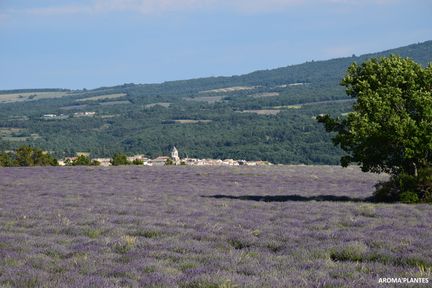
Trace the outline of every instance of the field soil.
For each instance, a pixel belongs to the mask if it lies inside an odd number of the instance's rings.
[[[373,192],[375,183],[385,180],[387,176],[363,173],[357,168],[343,168],[327,166],[215,167],[80,167],[0,168],[0,287],[378,287],[379,277],[420,277],[431,278],[432,258],[432,210],[430,205],[376,204],[367,201]]]

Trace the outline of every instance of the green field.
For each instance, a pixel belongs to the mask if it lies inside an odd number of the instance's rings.
[[[60,98],[69,95],[69,92],[27,92],[25,93],[18,93],[0,94],[0,103],[22,102],[23,101],[33,101],[43,99]]]
[[[127,94],[125,93],[118,93],[114,94],[111,94],[96,96],[80,99],[76,100],[79,102],[88,101],[95,101],[99,100],[114,99],[121,98],[127,96]]]

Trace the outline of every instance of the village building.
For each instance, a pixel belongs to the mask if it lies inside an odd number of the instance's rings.
[[[149,166],[162,166],[166,165],[167,161],[171,158],[167,156],[160,156],[156,158],[148,161],[147,164]]]
[[[76,112],[73,114],[75,118],[76,117],[92,117],[96,115],[96,112],[92,112],[86,111],[84,112]]]
[[[136,160],[144,162],[143,163],[143,164],[149,160],[149,159],[144,156],[146,155],[141,154],[143,155],[136,155],[127,157],[127,160],[130,162],[136,161]]]
[[[67,115],[62,114],[58,115],[54,114],[45,114],[41,116],[41,119],[46,120],[60,120],[69,118],[69,116]]]
[[[96,158],[91,160],[97,161],[101,164],[99,165],[105,167],[111,166],[111,159],[109,158]]]
[[[233,166],[237,166],[239,165],[238,161],[237,161],[233,159],[226,159],[222,161],[223,163],[223,165]]]
[[[55,114],[46,114],[41,117],[43,118],[54,118],[58,116]]]
[[[174,146],[171,152],[170,156],[160,156],[154,159],[150,159],[146,158],[144,154],[131,156],[127,157],[128,162],[131,163],[136,160],[141,160],[144,166],[153,166],[176,165],[206,166],[256,166],[273,165],[266,161],[248,161],[244,160],[224,159],[225,160],[217,159],[208,159],[186,158],[182,159],[179,157],[179,153],[178,149]],[[63,166],[70,162],[74,160],[79,156],[84,156],[89,157],[89,153],[82,152],[78,152],[76,157],[67,157],[64,159],[59,161],[59,165]],[[111,166],[111,158],[95,158],[94,161],[98,161],[100,164],[100,166]]]
[[[178,151],[176,147],[174,146],[171,152],[171,158],[174,163],[172,164],[176,165],[180,165],[181,163],[181,159],[180,159]]]

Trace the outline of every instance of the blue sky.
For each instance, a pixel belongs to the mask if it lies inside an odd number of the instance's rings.
[[[432,1],[424,0],[218,0],[0,0],[0,89],[60,87],[75,89],[100,87],[128,83],[150,83],[210,76],[235,75],[301,63],[312,60],[321,60],[380,51],[432,39]]]

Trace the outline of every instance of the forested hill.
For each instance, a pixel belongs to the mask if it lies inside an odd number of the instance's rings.
[[[163,85],[169,87],[176,87],[180,86],[184,87],[201,89],[205,87],[209,89],[219,87],[243,85],[263,85],[268,86],[281,84],[305,82],[310,83],[333,83],[338,85],[346,70],[349,65],[354,62],[360,63],[370,58],[384,56],[392,54],[408,57],[425,66],[432,61],[432,40],[426,42],[380,52],[358,56],[347,57],[321,61],[312,61],[301,64],[293,65],[275,69],[256,71],[245,75],[226,77],[212,77],[187,80],[165,82],[156,86]]]
[[[95,156],[108,156],[120,151],[130,154],[146,154],[151,157],[167,153],[173,145],[178,146],[181,156],[208,158],[231,158],[251,160],[266,160],[276,163],[337,164],[340,151],[332,145],[330,138],[313,117],[324,112],[339,116],[350,111],[353,100],[347,97],[339,83],[349,65],[353,62],[360,63],[369,58],[393,54],[409,57],[424,65],[432,61],[432,41],[426,42],[372,54],[320,61],[313,61],[271,70],[263,70],[240,76],[202,78],[198,79],[166,82],[161,84],[126,84],[89,90],[47,89],[0,91],[0,150],[8,150],[24,144],[34,145],[53,152],[59,157],[72,155],[76,152],[90,152]]]

